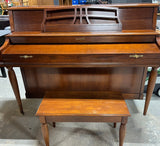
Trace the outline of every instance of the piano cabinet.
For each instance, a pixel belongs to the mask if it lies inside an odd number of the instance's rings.
[[[26,7],[11,8],[9,9],[11,29],[12,33],[8,35],[5,43],[0,49],[0,65],[8,68],[9,78],[14,92],[20,108],[20,112],[23,113],[23,109],[22,105],[15,73],[14,72],[13,67],[20,67],[25,87],[27,98],[42,98],[46,91],[54,91],[56,98],[56,93],[60,91],[63,97],[67,91],[70,94],[77,92],[77,99],[80,92],[86,93],[84,96],[85,98],[93,96],[93,98],[100,94],[105,96],[105,92],[109,91],[120,92],[125,99],[142,99],[145,80],[147,72],[147,67],[152,66],[152,71],[149,80],[145,104],[144,115],[146,115],[149,104],[155,83],[157,74],[157,69],[160,65],[160,57],[159,40],[156,40],[158,34],[155,29],[156,27],[156,15],[158,4],[128,4],[126,5],[80,6],[48,7]],[[113,29],[112,30],[108,29],[108,26]]]

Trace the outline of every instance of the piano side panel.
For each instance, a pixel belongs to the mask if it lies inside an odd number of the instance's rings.
[[[131,99],[142,98],[144,81],[145,77],[146,71],[144,67],[126,67],[92,68],[42,68],[38,67],[40,68],[21,68],[22,73],[25,86],[26,90],[26,94],[27,98],[36,98],[34,97],[42,98],[44,94],[44,92],[49,90],[56,91],[111,91],[115,91],[124,93],[124,98]]]
[[[146,30],[150,29],[148,30],[154,29],[155,21],[156,23],[156,18],[154,17],[154,13],[155,9],[158,9],[155,7],[140,7],[128,8],[122,7],[124,8],[120,8],[119,14],[122,25],[122,29],[125,30],[141,30],[139,29]],[[36,10],[13,10],[14,32],[27,31],[41,31],[41,26],[43,19],[43,9],[41,10],[37,9],[39,10],[34,9]]]

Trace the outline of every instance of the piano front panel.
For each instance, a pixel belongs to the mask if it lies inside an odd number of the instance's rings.
[[[24,81],[26,92],[27,97],[32,98],[33,98],[37,97],[42,98],[46,90],[47,91],[95,91],[98,95],[98,92],[103,91],[112,91],[121,92],[124,94],[124,98],[131,99],[137,98],[138,99],[142,98],[143,90],[143,86],[146,72],[145,68],[141,67],[126,67],[92,68],[47,68],[39,67],[35,68],[30,67],[26,68],[21,68],[22,73]]]

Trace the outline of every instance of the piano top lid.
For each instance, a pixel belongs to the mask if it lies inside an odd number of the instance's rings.
[[[155,3],[136,3],[138,4],[132,3],[134,4],[109,4],[103,5],[105,4],[101,5],[86,5],[84,6],[93,7],[101,6],[106,7],[116,7],[120,8],[135,7],[158,7],[159,5]],[[11,10],[36,10],[34,9],[38,10],[42,10],[46,8],[54,8],[54,9],[58,8],[62,8],[75,7],[80,7],[78,6],[64,6],[48,5],[37,5],[33,6],[28,6],[30,7],[26,6],[21,7],[23,6],[13,7],[8,8],[9,12]]]

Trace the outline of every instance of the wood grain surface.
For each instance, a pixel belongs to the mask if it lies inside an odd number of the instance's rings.
[[[156,15],[154,15],[158,6],[157,4],[128,4],[126,5],[108,5],[98,6],[99,7],[118,7],[119,9],[119,13],[120,21],[122,24],[122,30],[140,30],[144,29],[146,30],[148,29],[155,30]],[[43,13],[44,9],[51,8],[56,10],[59,9],[74,8],[70,6],[68,7],[63,6],[59,7],[53,6],[46,7],[40,6],[36,6],[34,7],[28,7],[10,8],[9,11],[14,10],[13,13],[14,25],[14,29],[16,32],[25,31],[41,31],[41,26],[43,19]],[[97,6],[93,6],[95,5],[91,6],[86,6],[96,8]],[[81,6],[75,6],[78,8]],[[24,20],[24,16],[25,14],[25,18]]]
[[[154,43],[138,43],[134,44],[85,44],[79,45],[75,44],[71,45],[64,44],[66,45],[11,45],[5,50],[4,50],[3,54],[132,54],[139,53],[149,54],[156,53],[154,54],[160,53],[160,51],[156,44]]]
[[[122,97],[116,97],[118,96],[122,96],[118,94],[114,94],[112,99],[103,99],[65,99],[65,95],[63,98],[55,99],[57,98],[47,98],[47,94],[43,99],[36,114],[38,116],[59,116],[63,115],[63,116],[67,115],[78,116],[128,116],[130,115],[126,104]],[[49,94],[53,94],[54,97],[54,92]],[[120,98],[121,99],[116,99],[116,98]]]
[[[32,67],[28,67],[26,68],[21,68],[22,73],[26,90],[26,96],[29,98],[34,98],[36,97],[43,98],[44,95],[46,91],[59,91],[63,92],[60,94],[65,94],[65,92],[70,91],[70,92],[74,91],[76,92],[81,91],[90,91],[91,93],[86,94],[86,92],[85,93],[88,98],[93,94],[95,98],[96,97],[100,94],[101,95],[103,91],[113,91],[123,93],[123,97],[126,99],[141,99],[143,96],[143,89],[141,92],[142,86],[143,88],[144,82],[141,80],[145,80],[145,76],[146,72],[143,67],[123,67],[89,68],[60,68]],[[79,95],[81,94],[79,93],[74,93]],[[59,96],[61,95],[56,95]]]

